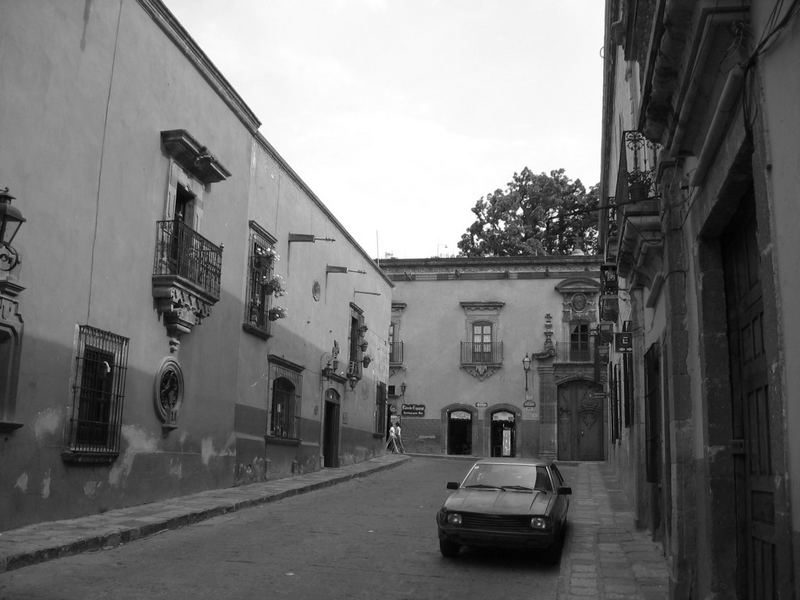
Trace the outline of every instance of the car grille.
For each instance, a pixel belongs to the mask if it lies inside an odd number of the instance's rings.
[[[507,530],[530,530],[530,523],[531,517],[522,515],[493,515],[466,513],[462,513],[462,527],[476,529]]]

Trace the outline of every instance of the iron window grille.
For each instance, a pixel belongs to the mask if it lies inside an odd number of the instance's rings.
[[[71,416],[68,423],[65,458],[88,462],[113,461],[119,454],[120,437],[127,365],[128,338],[88,326],[79,326],[73,379]]]
[[[246,328],[252,332],[266,336],[269,331],[269,312],[271,304],[271,295],[268,284],[273,274],[275,257],[274,244],[276,240],[254,222],[250,221],[250,226],[246,302],[244,320]]]
[[[295,386],[288,379],[281,377],[276,380],[273,386],[273,391],[270,422],[270,428],[269,435],[274,437],[285,438],[296,438],[297,434],[295,426]]]

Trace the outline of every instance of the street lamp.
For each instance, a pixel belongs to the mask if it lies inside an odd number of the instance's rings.
[[[10,245],[25,219],[16,207],[11,206],[11,200],[16,199],[8,193],[9,188],[0,189],[0,270],[9,271],[15,267],[19,261],[18,252]]]
[[[401,396],[404,396],[407,386],[405,382],[402,382],[400,387],[401,391]]]
[[[527,352],[522,361],[523,366],[525,374],[525,390],[527,393],[528,389],[528,374],[530,370],[531,359]]]

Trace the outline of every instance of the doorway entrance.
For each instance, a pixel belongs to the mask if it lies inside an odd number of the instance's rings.
[[[323,454],[323,467],[339,467],[339,462],[338,454],[339,442],[340,397],[336,390],[332,389],[328,389],[325,394],[323,436],[322,446]]]
[[[490,444],[490,456],[495,457],[511,457],[515,456],[515,435],[516,431],[515,422],[515,415],[511,412],[503,410],[493,413],[491,417]]]
[[[723,258],[731,383],[732,411],[732,446],[734,450],[735,509],[737,524],[737,587],[740,597],[755,598],[777,597],[781,584],[779,575],[782,550],[779,543],[780,534],[775,522],[776,504],[781,478],[773,472],[772,448],[783,447],[775,442],[770,422],[775,410],[770,404],[769,373],[765,352],[764,327],[764,303],[760,272],[760,257],[756,235],[757,224],[752,190],[744,199],[721,239],[721,254]]]
[[[468,455],[472,454],[472,415],[469,411],[461,410],[453,410],[448,412],[447,427],[447,454],[460,455]]]
[[[599,386],[590,382],[581,380],[568,382],[559,386],[557,394],[558,420],[558,459],[563,460],[584,460],[595,461],[604,459],[603,444],[603,400]]]

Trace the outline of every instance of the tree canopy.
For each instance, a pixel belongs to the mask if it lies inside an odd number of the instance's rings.
[[[563,169],[535,174],[526,167],[519,173],[515,173],[505,190],[498,189],[484,197],[480,198],[472,209],[477,218],[458,243],[461,256],[472,257],[538,255],[568,255],[577,249],[589,254],[597,253],[598,185],[587,191],[579,179],[573,181],[566,176]]]

